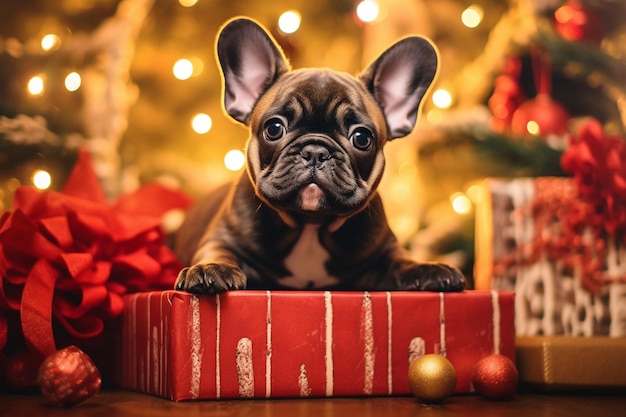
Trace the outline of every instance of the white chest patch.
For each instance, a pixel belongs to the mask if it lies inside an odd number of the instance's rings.
[[[337,284],[340,280],[328,274],[325,267],[325,263],[330,257],[327,251],[322,246],[319,241],[319,226],[315,225],[306,225],[303,230],[291,253],[286,257],[284,262],[286,267],[292,275],[280,280],[281,284],[291,288],[298,289],[321,288]]]

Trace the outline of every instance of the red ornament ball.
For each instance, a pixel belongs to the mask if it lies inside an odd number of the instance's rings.
[[[88,355],[74,345],[56,352],[45,359],[39,370],[38,380],[42,393],[52,401],[63,406],[69,406],[77,404],[97,394],[101,387],[101,377],[97,368]]]
[[[513,133],[528,137],[538,135],[544,137],[550,135],[562,135],[566,133],[568,128],[568,123],[571,117],[566,109],[547,94],[539,94],[534,99],[528,100],[521,104],[518,109],[514,112],[511,122],[511,130]]]
[[[483,358],[477,362],[472,371],[472,383],[475,391],[480,395],[488,399],[497,400],[507,400],[513,398],[516,392],[519,378],[518,372],[515,365],[512,360],[503,355],[498,354],[494,354]]]
[[[599,44],[603,38],[605,33],[605,24],[602,18],[591,8],[586,6],[579,1],[571,0],[556,10],[554,14],[554,23],[556,31],[566,40],[576,42],[582,41]]]
[[[447,358],[437,354],[428,354],[420,357],[412,362],[409,367],[408,374],[409,385],[412,393],[422,402],[427,403],[437,403],[441,402],[447,398],[453,393],[457,380],[455,368]]]

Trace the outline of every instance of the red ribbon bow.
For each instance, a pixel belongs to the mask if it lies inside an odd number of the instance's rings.
[[[144,290],[171,288],[178,272],[182,266],[171,251],[164,245],[166,236],[161,227],[162,215],[171,209],[187,209],[192,201],[180,192],[157,185],[144,186],[134,193],[123,196],[113,204],[107,202],[93,170],[90,155],[82,151],[63,192],[40,191],[28,186],[20,187],[15,194],[13,211],[1,214],[0,223],[0,351],[6,343],[10,322],[7,318],[10,311],[19,312],[22,331],[27,347],[44,357],[56,350],[53,323],[76,340],[90,339],[102,333],[107,322],[122,313],[122,294]]]
[[[607,233],[612,234],[626,230],[626,140],[616,135],[606,135],[601,124],[596,120],[592,119],[579,127],[578,137],[571,139],[569,147],[562,156],[561,163],[564,170],[574,175],[580,198],[595,208],[595,214],[593,222],[601,225]]]

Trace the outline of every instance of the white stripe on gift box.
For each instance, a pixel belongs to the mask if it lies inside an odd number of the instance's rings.
[[[241,398],[254,398],[254,375],[252,357],[252,348],[253,350],[252,342],[249,338],[244,337],[239,339],[236,347],[235,356],[236,366],[238,381],[238,393]]]
[[[325,306],[325,356],[326,378],[326,390],[325,394],[329,397],[333,395],[334,391],[334,367],[332,346],[333,344],[333,310],[331,293],[327,291],[324,292]]]
[[[305,397],[309,396],[312,390],[309,386],[308,375],[307,373],[305,364],[304,363],[300,365],[300,372],[298,380],[298,384],[300,389],[300,395],[301,397]]]
[[[200,299],[196,296],[192,296],[190,299],[191,315],[191,379],[190,394],[192,399],[198,399],[200,394],[201,369],[202,363],[201,336],[200,329]]]
[[[363,326],[364,342],[363,350],[364,364],[364,382],[363,393],[367,395],[371,395],[373,391],[374,367],[374,339],[373,324],[372,301],[369,292],[365,292],[363,300],[364,321],[362,325]]]
[[[499,299],[499,293],[495,290],[491,292],[492,298],[492,316],[493,338],[493,354],[500,354],[501,337],[500,333],[501,321],[501,317]]]
[[[271,397],[271,372],[272,350],[272,327],[271,304],[271,295],[270,291],[266,291],[267,302],[266,313],[266,366],[265,373],[266,379],[265,378],[266,391],[265,395],[267,399]]]
[[[421,337],[414,337],[409,341],[409,346],[408,353],[409,351],[408,360],[409,365],[414,361],[425,354],[426,347],[425,340]]]

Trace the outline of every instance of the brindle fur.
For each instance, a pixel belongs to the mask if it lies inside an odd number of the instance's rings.
[[[219,37],[217,51],[224,78],[224,106],[229,115],[250,128],[250,138],[246,147],[247,172],[230,186],[222,187],[190,211],[177,236],[176,252],[187,266],[180,272],[175,288],[201,294],[248,288],[264,289],[407,290],[457,291],[464,289],[465,281],[459,269],[439,263],[419,263],[411,259],[389,228],[377,188],[384,169],[383,147],[387,141],[408,134],[413,128],[421,99],[436,74],[436,52],[423,38],[407,38],[387,50],[359,78],[325,69],[290,70],[285,58],[270,36],[253,21],[238,18],[226,25]],[[279,140],[264,139],[264,128],[277,117],[285,129]],[[356,127],[371,133],[372,139],[367,148],[355,149],[352,136]],[[313,208],[304,203],[303,188],[314,183]],[[287,265],[294,269],[311,268],[304,277],[295,277]],[[258,77],[258,65],[263,67],[266,75]]]

